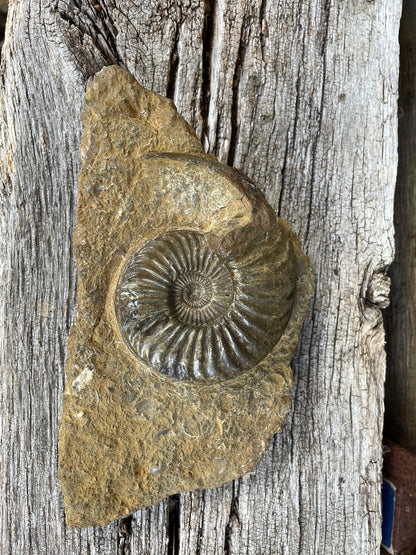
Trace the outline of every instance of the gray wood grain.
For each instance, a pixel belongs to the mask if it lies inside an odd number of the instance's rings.
[[[0,297],[1,416],[1,553],[66,554],[218,554],[367,554],[379,552],[380,526],[381,437],[383,416],[384,334],[379,307],[385,305],[385,271],[393,256],[393,198],[397,159],[397,111],[399,0],[311,0],[307,2],[231,0],[148,1],[23,0],[12,5],[3,53],[0,116],[2,189],[0,199],[1,290]],[[87,79],[104,65],[116,62],[125,65],[143,85],[173,97],[181,114],[194,126],[208,151],[245,172],[258,183],[280,215],[293,223],[317,273],[317,288],[293,366],[296,379],[293,410],[282,433],[277,435],[258,468],[242,479],[218,489],[177,496],[111,526],[77,531],[65,526],[60,489],[57,479],[57,446],[67,335],[74,319],[77,279],[71,243],[76,214],[76,181],[79,168],[80,114]]]

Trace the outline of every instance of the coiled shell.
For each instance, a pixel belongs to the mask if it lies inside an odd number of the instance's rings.
[[[133,353],[146,364],[171,377],[182,379],[204,380],[229,378],[252,367],[266,356],[277,342],[289,316],[293,300],[293,289],[282,273],[282,268],[290,273],[291,267],[287,252],[278,254],[282,246],[279,240],[260,249],[258,244],[253,244],[254,250],[246,249],[242,256],[219,254],[209,244],[209,236],[195,231],[175,230],[148,240],[135,251],[124,268],[119,281],[116,296],[117,312],[123,338]],[[265,249],[269,260],[274,254],[275,260],[271,263],[264,259]],[[282,284],[285,294],[282,298]]]

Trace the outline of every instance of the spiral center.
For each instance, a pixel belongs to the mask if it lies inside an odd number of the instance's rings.
[[[182,274],[174,281],[172,288],[173,301],[176,315],[183,318],[183,320],[189,320],[189,310],[194,311],[200,311],[206,308],[212,302],[213,290],[211,280],[199,273],[190,271]]]
[[[207,291],[207,287],[205,287],[200,283],[196,282],[192,282],[184,286],[182,290],[182,298],[185,304],[191,307],[196,308],[201,308],[207,305],[210,301],[211,296],[211,292]]]

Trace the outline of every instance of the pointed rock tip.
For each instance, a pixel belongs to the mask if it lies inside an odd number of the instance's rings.
[[[87,87],[83,117],[84,128],[88,121],[89,117],[103,119],[110,118],[112,122],[116,118],[138,119],[143,125],[148,127],[150,132],[157,138],[157,152],[182,152],[203,154],[204,150],[191,127],[178,113],[173,101],[145,88],[125,69],[117,65],[111,65],[103,68],[89,83]]]

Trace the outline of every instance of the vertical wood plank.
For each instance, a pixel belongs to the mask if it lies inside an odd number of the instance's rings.
[[[377,553],[380,540],[380,500],[381,434],[383,414],[384,335],[379,308],[384,307],[387,288],[383,275],[393,256],[392,224],[393,198],[397,157],[397,103],[399,2],[350,0],[341,3],[328,0],[257,2],[250,0],[194,0],[173,4],[165,0],[134,3],[128,0],[94,2],[73,0],[24,0],[11,6],[2,65],[0,239],[2,256],[0,306],[1,408],[1,553],[176,553],[288,553]],[[142,511],[108,527],[77,531],[65,527],[60,490],[56,475],[58,430],[67,335],[75,315],[76,273],[70,240],[76,217],[76,182],[79,166],[80,115],[87,79],[106,63],[122,63],[146,86],[174,98],[179,110],[196,129],[207,149],[254,178],[279,213],[293,223],[316,271],[317,288],[294,363],[295,376],[294,407],[282,433],[276,436],[258,469],[246,476],[217,490],[191,493]]]

